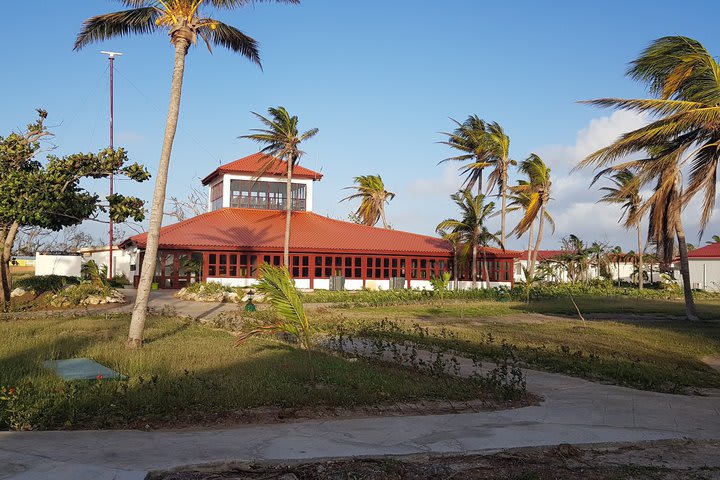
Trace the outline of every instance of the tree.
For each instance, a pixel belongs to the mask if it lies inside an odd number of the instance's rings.
[[[618,289],[621,285],[620,266],[621,261],[625,256],[620,246],[615,246],[611,252],[615,261],[617,268],[617,283]]]
[[[11,281],[9,266],[13,246],[19,229],[27,227],[35,227],[55,231],[67,226],[76,225],[87,219],[96,219],[100,212],[107,212],[114,221],[121,222],[131,217],[140,222],[144,217],[143,200],[116,194],[106,197],[106,202],[101,202],[100,197],[81,187],[81,180],[89,178],[104,178],[110,175],[122,175],[139,182],[147,180],[149,175],[145,168],[135,163],[129,165],[126,152],[122,149],[113,150],[107,149],[95,154],[79,153],[61,157],[48,155],[45,164],[36,159],[41,150],[41,140],[50,135],[44,124],[47,114],[44,110],[38,110],[39,118],[23,132],[0,137],[0,246],[0,284],[4,307],[9,302]]]
[[[485,203],[485,195],[479,194],[474,197],[467,188],[450,196],[460,209],[460,219],[445,219],[437,225],[436,230],[443,230],[453,232],[460,243],[462,248],[460,258],[467,259],[470,255],[472,259],[471,271],[473,288],[477,288],[477,255],[479,246],[488,244],[492,241],[504,248],[496,234],[490,233],[485,224],[487,220],[493,213],[495,206],[494,202]]]
[[[136,300],[133,310],[127,346],[133,348],[141,348],[148,301],[156,262],[170,160],[178,119],[186,57],[189,47],[195,44],[199,36],[211,52],[211,45],[222,46],[240,54],[260,66],[257,42],[236,28],[202,14],[202,0],[178,0],[166,1],[144,0],[120,0],[131,9],[94,16],[85,21],[74,45],[74,50],[79,50],[92,43],[130,34],[146,34],[167,29],[174,52],[174,61],[169,104],[162,147],[155,185],[146,246]],[[205,6],[218,9],[234,9],[253,2],[249,0],[205,0]],[[299,3],[299,0],[274,0],[283,3]]]
[[[706,244],[709,244],[720,243],[720,235],[714,235],[711,237],[711,241],[707,241]]]
[[[547,212],[547,205],[551,199],[550,195],[552,184],[550,174],[550,169],[538,155],[532,154],[520,164],[519,170],[527,176],[527,181],[522,181],[512,188],[512,192],[521,205],[524,203],[524,214],[520,221],[513,231],[519,238],[531,228],[537,218],[539,224],[537,238],[532,259],[529,259],[529,274],[534,277],[538,253],[542,239],[545,220],[549,223],[554,231],[555,226],[552,218]]]
[[[496,122],[486,123],[486,137],[485,137],[487,156],[489,162],[494,165],[494,169],[488,179],[487,192],[490,192],[497,184],[498,188],[498,194],[501,198],[501,227],[500,240],[502,244],[505,244],[506,236],[506,223],[505,219],[507,206],[508,176],[508,170],[511,165],[516,165],[515,161],[509,158],[509,153],[510,139],[501,126]],[[542,237],[542,232],[539,228],[539,237]]]
[[[643,260],[642,255],[643,249],[641,233],[641,218],[636,212],[642,207],[643,199],[640,193],[640,185],[639,178],[629,169],[626,168],[621,170],[605,170],[596,175],[594,182],[604,175],[608,175],[608,177],[614,186],[608,187],[602,187],[600,190],[606,193],[598,202],[617,204],[621,205],[621,214],[620,221],[625,218],[625,228],[630,228],[635,227],[637,235],[637,242],[638,254],[637,258],[639,271],[643,273]],[[638,277],[638,286],[639,290],[643,290],[643,277],[642,273]],[[637,219],[634,224],[628,222],[630,218]]]
[[[380,218],[385,229],[389,228],[386,220],[385,209],[385,204],[390,202],[395,196],[395,194],[386,190],[384,184],[380,175],[366,175],[362,176],[354,177],[354,185],[345,189],[353,189],[358,192],[342,199],[341,201],[360,199],[361,203],[354,214],[360,219],[360,223],[369,226],[374,226]]]
[[[448,140],[440,142],[462,153],[445,159],[440,162],[454,161],[469,162],[461,167],[461,174],[466,176],[463,187],[472,191],[476,184],[478,194],[482,193],[483,183],[483,169],[490,166],[486,144],[487,135],[485,122],[476,115],[471,115],[463,123],[450,119],[457,125],[453,132],[441,132]]]
[[[299,144],[315,136],[319,130],[315,127],[300,134],[298,128],[298,117],[290,115],[284,107],[280,106],[276,108],[270,107],[268,111],[269,119],[257,113],[251,112],[268,128],[262,129],[252,129],[255,133],[238,137],[252,140],[266,146],[260,150],[265,154],[263,167],[256,173],[257,179],[272,167],[283,167],[286,172],[287,187],[286,192],[286,220],[284,246],[284,265],[289,266],[289,250],[292,204],[292,172],[297,165],[304,152],[299,149]]]
[[[443,239],[447,241],[450,245],[452,249],[453,253],[453,289],[458,290],[458,252],[460,237],[460,233],[456,231],[448,231],[441,228],[437,228],[436,233]]]
[[[579,166],[611,167],[616,169],[634,168],[642,185],[656,183],[654,198],[648,199],[638,214],[642,215],[647,209],[663,200],[672,202],[672,208],[667,215],[654,212],[671,222],[663,227],[656,225],[677,237],[680,257],[687,317],[692,320],[697,319],[689,277],[686,240],[680,213],[693,196],[703,191],[702,200],[703,208],[700,216],[701,234],[711,216],[715,201],[718,162],[720,161],[720,131],[716,128],[720,121],[720,65],[698,41],[683,36],[669,36],[660,38],[651,43],[631,65],[627,73],[630,77],[646,84],[653,98],[637,99],[603,98],[586,102],[594,105],[630,110],[649,115],[651,120],[648,125],[625,134],[612,144],[588,156]],[[617,160],[639,152],[647,152],[650,157],[642,161],[628,161],[618,165],[613,165]],[[687,165],[689,173],[687,187],[683,190],[679,172]],[[659,244],[661,250],[668,249]],[[664,235],[664,242],[670,238]]]
[[[187,195],[183,198],[172,196],[169,200],[169,207],[168,212],[164,214],[170,217],[174,217],[178,221],[182,221],[187,219],[207,212],[208,208],[208,198],[206,190],[193,185]]]

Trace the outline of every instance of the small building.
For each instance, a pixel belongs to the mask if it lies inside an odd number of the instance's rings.
[[[112,253],[113,258],[111,277],[122,275],[129,280],[133,278],[136,265],[136,253],[131,249],[123,249],[118,246],[114,246]],[[92,247],[82,248],[77,251],[82,257],[84,264],[91,260],[95,262],[101,269],[104,264],[110,269],[110,246]]]
[[[266,162],[263,154],[254,154],[219,167],[202,180],[208,191],[208,212],[161,229],[158,257],[154,279],[159,288],[181,288],[196,281],[215,281],[231,286],[248,286],[257,282],[258,266],[262,263],[282,265],[285,227],[286,183],[284,163],[279,163],[257,179],[256,174]],[[292,209],[289,270],[298,288],[321,289],[353,289],[431,288],[430,279],[446,272],[452,272],[453,254],[449,243],[439,238],[400,231],[366,226],[330,218],[313,213],[313,185],[323,177],[320,173],[298,166],[293,171],[291,202]],[[487,247],[484,256],[488,263],[488,273],[485,279],[481,254],[478,259],[478,281],[480,287],[511,286],[513,282],[512,269],[514,253]],[[120,245],[124,249],[137,252],[139,270],[147,240],[146,233],[131,237]],[[469,288],[472,283],[469,265],[460,265],[460,287]],[[134,284],[138,281],[140,272],[135,271]]]
[[[714,243],[698,248],[688,252],[689,269],[691,288],[715,292],[720,292],[720,243]],[[675,259],[672,267],[676,270],[675,277],[682,285],[682,277],[679,272],[679,259]]]

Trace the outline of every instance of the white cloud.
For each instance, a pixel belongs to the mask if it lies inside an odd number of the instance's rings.
[[[574,167],[583,159],[590,154],[612,143],[622,134],[642,127],[648,123],[647,118],[640,114],[622,110],[618,110],[610,115],[592,119],[588,126],[578,131],[574,145],[548,145],[538,149],[538,154],[556,167],[565,167],[569,169]]]

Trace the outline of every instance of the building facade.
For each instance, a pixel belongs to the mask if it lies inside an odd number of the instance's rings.
[[[250,286],[256,282],[260,263],[282,265],[285,226],[286,185],[285,172],[279,163],[259,177],[255,175],[266,162],[262,154],[256,154],[222,166],[202,180],[208,191],[208,212],[162,228],[154,282],[160,288],[181,288],[197,281],[214,281],[230,286]],[[292,208],[289,271],[299,289],[378,289],[409,288],[432,289],[430,279],[452,270],[454,260],[451,246],[442,239],[412,233],[366,226],[329,218],[313,212],[313,186],[323,175],[302,167],[293,170],[291,202]],[[513,286],[513,253],[489,248],[484,252],[488,263],[487,273],[478,260],[479,287]],[[146,233],[127,239],[121,247],[136,252],[137,264],[135,280],[137,285],[146,241]],[[460,287],[468,288],[472,282],[469,265],[460,265]]]

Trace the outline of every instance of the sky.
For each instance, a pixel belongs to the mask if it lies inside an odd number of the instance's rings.
[[[344,220],[356,205],[341,201],[356,175],[380,174],[389,190],[397,195],[387,208],[388,221],[397,229],[432,235],[438,222],[458,213],[449,197],[462,183],[457,164],[439,162],[454,153],[440,142],[453,127],[452,118],[461,121],[471,115],[500,123],[511,138],[510,157],[519,161],[536,152],[552,169],[553,199],[549,207],[558,228],[543,237],[542,248],[557,248],[561,238],[572,233],[584,239],[635,249],[635,234],[621,228],[619,207],[596,203],[602,193],[589,186],[593,171],[570,172],[583,157],[647,121],[634,114],[599,109],[576,102],[599,97],[646,97],[645,87],[624,76],[628,64],[654,39],[667,35],[684,35],[700,40],[711,53],[720,52],[716,21],[720,13],[720,3],[709,1],[632,1],[514,1],[448,0],[437,2],[412,0],[350,2],[331,0],[303,0],[298,6],[261,3],[228,12],[210,12],[259,41],[263,69],[219,47],[211,54],[203,44],[192,47],[188,53],[180,116],[171,163],[167,196],[183,197],[217,166],[258,151],[257,144],[237,138],[260,126],[250,112],[266,113],[269,106],[283,106],[299,117],[301,130],[317,127],[320,133],[301,148],[306,152],[300,163],[325,175],[315,186],[315,212]],[[154,173],[158,164],[169,93],[173,51],[165,33],[118,38],[89,46],[77,53],[71,48],[84,19],[124,8],[121,2],[108,0],[35,1],[4,4],[5,32],[0,54],[4,72],[0,77],[0,136],[20,129],[35,119],[35,107],[47,109],[53,133],[54,156],[101,149],[108,145],[108,60],[99,50],[123,52],[115,64],[115,143]],[[703,239],[698,240],[698,208],[691,203],[683,217],[689,240],[698,245],[720,231],[720,216],[714,215]],[[138,185],[121,179],[116,185],[118,192],[152,200],[152,181]],[[87,181],[87,189],[104,193],[108,181]],[[86,222],[83,228],[98,236],[107,227]],[[526,248],[527,240],[511,238],[506,248]],[[507,225],[514,226],[519,218],[509,215]],[[499,216],[490,224],[499,230]],[[512,171],[511,184],[519,176]]]

